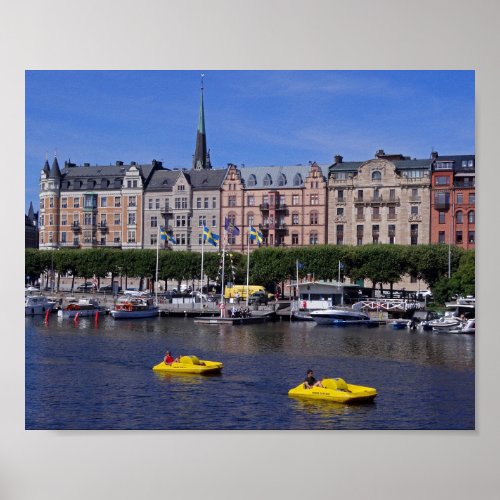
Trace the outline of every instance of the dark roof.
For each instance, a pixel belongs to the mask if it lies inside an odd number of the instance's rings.
[[[48,175],[50,174],[50,167],[47,159],[46,159],[43,167],[43,171]]]
[[[56,156],[53,161],[49,176],[51,178],[57,179],[61,177],[61,173]]]
[[[447,161],[452,161],[454,162],[453,166],[453,170],[458,173],[459,172],[470,172],[471,174],[475,172],[475,155],[452,155],[448,156],[438,156],[432,163],[442,161],[446,162]],[[472,166],[468,166],[470,161],[472,161]],[[463,162],[467,162],[467,166],[463,165]]]
[[[145,192],[152,191],[171,191],[172,187],[175,183],[180,174],[180,171],[173,171],[164,169],[160,169],[154,171],[150,179],[145,188]]]
[[[197,170],[182,171],[188,180],[193,190],[214,189],[220,188],[223,182],[227,172],[227,168],[223,168],[225,169]]]
[[[431,159],[415,159],[393,160],[382,158],[380,159],[388,161],[395,165],[396,170],[425,169],[430,169],[432,161]],[[356,172],[359,167],[369,161],[377,160],[377,158],[374,159],[360,162],[348,162],[336,163],[330,166],[329,168],[329,172],[342,171]]]

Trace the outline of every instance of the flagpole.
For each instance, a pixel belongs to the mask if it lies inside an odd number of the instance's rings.
[[[202,245],[201,260],[201,277],[200,298],[200,309],[203,309],[203,282],[204,262],[204,253],[205,227],[203,227]],[[207,295],[208,293],[208,286],[207,288]]]
[[[340,284],[340,278],[341,268],[340,263],[341,265],[340,259],[338,262],[338,281]]]
[[[224,303],[224,278],[225,256],[225,248],[226,232],[225,229],[222,248],[222,262],[221,283],[221,317],[223,317],[224,313],[225,304]]]
[[[296,300],[299,301],[299,262],[297,258],[296,263]]]
[[[156,306],[158,306],[158,279],[159,259],[159,249],[160,231],[160,227],[158,224],[157,233],[157,243],[156,264],[156,269],[155,286]]]
[[[249,259],[250,253],[249,249],[250,243],[250,233],[248,229],[247,231],[247,263],[246,284],[246,306],[248,309],[249,297]]]

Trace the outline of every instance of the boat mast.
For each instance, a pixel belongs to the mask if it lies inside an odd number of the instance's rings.
[[[247,262],[246,283],[246,307],[248,307],[249,301],[249,261],[250,253],[249,249],[250,243],[250,232],[248,229],[247,236]]]
[[[156,304],[154,305],[158,306],[158,280],[159,260],[159,251],[160,231],[160,227],[158,224],[157,231],[157,244],[156,261],[156,265],[155,286],[155,296]]]

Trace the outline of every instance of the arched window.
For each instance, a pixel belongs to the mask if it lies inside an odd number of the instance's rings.
[[[299,186],[303,184],[303,181],[301,176],[298,172],[294,177],[293,184],[295,186]]]
[[[458,224],[462,224],[463,222],[463,213],[462,211],[458,211],[456,214],[456,223]]]
[[[256,185],[256,176],[252,174],[251,174],[248,179],[247,185],[250,187],[252,187]]]
[[[472,210],[468,213],[468,220],[469,224],[474,224],[475,222],[475,212],[476,211]]]
[[[281,173],[278,180],[278,184],[279,186],[283,186],[286,185],[287,182],[286,177],[283,173]]]
[[[381,181],[381,172],[379,171],[374,171],[372,174],[372,181]]]
[[[264,178],[263,183],[264,186],[268,186],[272,185],[272,179],[270,175],[271,174],[266,174]]]
[[[310,224],[313,225],[317,225],[318,223],[318,212],[314,212],[316,211],[310,213]]]

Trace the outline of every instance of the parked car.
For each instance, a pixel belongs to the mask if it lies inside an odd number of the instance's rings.
[[[268,294],[264,291],[257,291],[250,295],[249,300],[248,299],[249,304],[260,304],[267,305],[269,300],[268,298]]]
[[[109,293],[113,292],[113,286],[111,285],[104,285],[99,288],[99,292],[105,293]],[[120,293],[122,292],[122,287],[118,286],[117,290],[119,294]]]
[[[85,282],[85,283],[78,286],[77,286],[75,290],[79,292],[89,292],[94,290],[95,288],[93,282]]]
[[[39,292],[40,290],[40,288],[35,286],[29,286],[25,288],[25,292]]]

